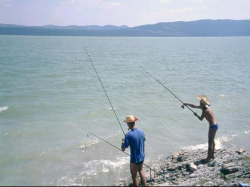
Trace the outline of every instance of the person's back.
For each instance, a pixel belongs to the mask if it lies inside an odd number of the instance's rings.
[[[130,146],[131,159],[130,162],[133,162],[138,163],[143,161],[144,159],[144,146],[145,136],[143,131],[137,128],[133,128],[135,129],[131,129],[131,131],[127,133],[123,146],[126,147]]]
[[[139,186],[137,179],[137,173],[138,171],[143,185],[146,186],[146,178],[144,173],[142,169],[145,156],[144,152],[144,148],[145,136],[143,131],[137,128],[136,129],[135,122],[139,119],[131,115],[130,115],[125,118],[127,119],[123,121],[127,123],[127,124],[130,130],[125,136],[125,138],[121,145],[122,152],[123,151],[130,146],[130,154],[131,152],[130,159],[130,170],[132,177],[134,186]]]

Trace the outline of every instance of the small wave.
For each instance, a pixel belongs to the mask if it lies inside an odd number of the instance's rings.
[[[85,148],[98,143],[99,142],[98,139],[95,139],[95,140],[87,142],[88,143],[82,143],[78,148],[84,149]],[[84,152],[84,151],[83,150],[83,152]]]
[[[182,148],[185,150],[193,150],[202,149],[206,149],[207,147],[207,143],[203,143],[205,144],[200,144],[193,146],[189,146]]]
[[[230,141],[234,138],[238,136],[236,135],[232,135],[228,137],[224,136],[223,136],[219,138],[215,139],[215,149],[219,149],[223,148],[223,144],[225,144],[225,143]],[[203,149],[203,150],[207,149],[208,145],[208,143],[203,143],[205,144],[200,144],[193,146],[189,146],[182,148],[185,150],[192,150]]]
[[[128,163],[128,157],[121,157],[123,158],[119,158],[115,161],[107,160],[101,160],[100,163],[101,164],[103,165],[102,171],[105,172],[107,172],[111,169],[122,168],[120,167]]]
[[[77,174],[73,175],[71,175],[63,176],[61,179],[57,180],[57,185],[61,186],[62,185],[70,185],[70,186],[74,185],[74,186],[78,185],[82,186],[82,185],[87,183],[85,182],[91,183],[92,178],[96,178],[97,179],[105,173],[107,173],[113,170],[116,170],[121,168],[128,163],[128,157],[120,157],[113,161],[109,160],[93,160],[84,164],[82,171]]]
[[[117,110],[115,108],[109,107],[111,108],[106,108],[109,110]]]
[[[142,104],[138,103],[133,103],[132,106],[140,106]]]
[[[89,147],[91,146],[99,143],[99,140],[98,142],[99,139],[95,139],[84,143],[82,143],[78,146],[76,147],[82,149],[83,149],[83,153],[84,152],[84,148]],[[118,131],[118,132],[111,134],[103,139],[107,139],[105,140],[113,138],[115,137],[119,135],[120,135],[121,131]]]
[[[250,134],[250,130],[246,131],[244,131],[244,133],[249,134]]]
[[[4,106],[6,107],[0,107],[0,112],[1,112],[8,109],[8,106]]]
[[[218,97],[228,97],[228,95],[223,94],[219,94],[221,95],[218,95]]]

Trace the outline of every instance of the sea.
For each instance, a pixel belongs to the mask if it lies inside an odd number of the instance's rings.
[[[152,167],[159,163],[161,159],[181,150],[192,150],[207,149],[208,135],[208,123],[205,119],[201,121],[187,108],[182,109],[182,101],[199,105],[198,95],[205,94],[211,102],[211,108],[219,125],[215,140],[217,149],[235,147],[250,151],[250,122],[249,115],[250,107],[249,103],[250,93],[250,37],[75,37],[53,36],[2,36],[0,38],[0,186],[39,186],[64,186],[69,185],[92,186],[107,186],[112,185],[122,179],[130,176],[129,163],[129,156],[120,150],[121,143],[124,133],[128,132],[127,124],[122,121],[131,114],[139,118],[135,125],[144,131],[146,137],[145,148],[145,164]],[[201,109],[192,109],[200,115]],[[130,154],[127,148],[126,153]],[[155,77],[156,81],[149,73]]]

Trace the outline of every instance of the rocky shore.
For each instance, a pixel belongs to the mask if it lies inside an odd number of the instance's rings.
[[[232,148],[228,149],[220,149],[216,150],[215,154],[215,158],[210,161],[209,163],[203,164],[202,161],[206,156],[207,152],[206,150],[182,150],[179,152],[171,155],[166,158],[162,158],[159,163],[152,166],[153,170],[147,169],[144,165],[144,170],[146,175],[147,181],[147,186],[250,186],[250,155],[246,152],[244,148]],[[127,178],[116,183],[114,186],[132,186],[132,181],[131,177],[127,177]],[[139,177],[137,181],[140,181]]]

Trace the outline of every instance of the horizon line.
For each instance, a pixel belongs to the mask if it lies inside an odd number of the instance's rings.
[[[105,25],[74,25],[76,24],[68,25],[56,25],[52,24],[42,25],[36,25],[38,26],[32,25],[15,24],[13,23],[0,23],[0,27],[2,25],[11,25],[16,26],[33,27],[41,27],[52,26],[63,27],[76,26],[80,27],[97,26],[102,27],[109,26],[122,27],[126,27],[130,28],[137,27],[145,25],[153,25],[161,23],[167,23],[184,22],[189,22],[202,21],[206,21],[204,20],[209,21],[207,20],[216,21],[222,20],[239,21],[250,21],[250,19],[238,19],[240,20],[234,19],[197,19],[199,20],[182,21],[169,21],[163,22],[151,23],[134,26],[123,25],[119,25],[121,26],[109,24]]]

